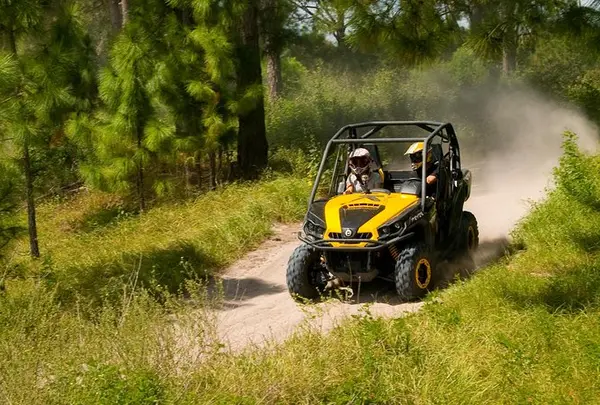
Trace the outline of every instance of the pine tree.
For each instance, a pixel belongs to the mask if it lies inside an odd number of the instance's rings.
[[[366,4],[372,4],[378,2],[358,2],[354,0],[291,0],[296,9],[296,18],[304,21],[309,20],[309,24],[314,31],[320,32],[334,37],[337,45],[342,50],[348,47],[347,36],[349,31],[354,29],[353,23],[356,16],[356,6],[363,6]]]
[[[179,18],[170,18],[165,26],[166,56],[161,63],[168,72],[169,80],[165,80],[161,93],[161,97],[171,110],[176,122],[176,150],[185,159],[184,166],[188,172],[190,164],[194,167],[199,181],[203,178],[202,157],[208,157],[209,165],[209,181],[210,189],[216,187],[220,170],[217,166],[217,157],[234,142],[237,128],[237,121],[234,114],[235,84],[235,74],[231,43],[222,27],[209,27],[205,24],[197,24],[191,8],[186,2],[177,3],[171,2]]]
[[[25,180],[25,198],[27,205],[30,252],[33,257],[39,257],[34,191],[36,157],[37,151],[48,150],[51,139],[61,132],[66,115],[85,104],[83,100],[89,89],[90,72],[84,72],[89,66],[89,42],[77,17],[78,9],[67,1],[41,2],[21,0],[3,3],[0,18],[0,26],[4,35],[8,38],[8,56],[4,56],[0,74],[4,83],[1,99],[0,109],[11,116],[10,120],[2,121],[3,132],[11,139],[10,146],[4,145],[4,152],[20,164]]]
[[[99,78],[99,93],[105,108],[98,112],[94,121],[84,117],[81,123],[72,123],[70,133],[78,139],[85,139],[84,135],[91,135],[96,154],[95,158],[82,167],[84,178],[91,184],[107,190],[122,192],[134,191],[141,212],[145,210],[148,188],[159,191],[166,185],[158,178],[161,168],[161,160],[168,158],[171,143],[173,139],[174,125],[168,110],[161,104],[156,95],[161,81],[161,70],[156,67],[157,55],[160,51],[156,46],[151,29],[155,27],[156,21],[148,18],[144,23],[132,14],[143,10],[128,9],[130,21],[116,40],[110,52],[109,65],[101,71]]]
[[[268,146],[266,135],[259,37],[258,19],[259,15],[259,0],[223,2],[212,0],[191,0],[197,27],[192,34],[195,41],[202,47],[207,64],[210,68],[213,82],[221,84],[216,94],[230,93],[229,89],[234,88],[235,98],[225,102],[229,112],[237,117],[238,134],[237,139],[237,160],[239,176],[252,180],[266,167],[268,158]],[[235,82],[228,80],[232,65],[235,73]],[[222,126],[219,122],[218,126],[224,129],[230,125]]]
[[[289,1],[275,0],[262,0],[260,7],[260,30],[262,41],[262,47],[264,55],[266,59],[267,82],[269,93],[269,98],[273,100],[281,96],[283,83],[281,61],[281,55],[286,45],[291,39],[293,35],[291,31],[288,27],[292,14],[293,8]]]
[[[410,66],[437,59],[453,41],[455,25],[454,21],[444,17],[440,6],[436,0],[409,0],[400,2],[396,0],[384,0],[375,2],[363,3],[356,3],[353,16],[353,24],[354,28],[348,39],[355,47],[364,51],[372,51],[376,49],[385,53],[389,59]]]
[[[471,28],[466,44],[480,55],[494,61],[502,63],[502,70],[505,75],[510,75],[516,70],[519,51],[526,43],[529,48],[534,48],[536,41],[542,33],[549,29],[549,23],[560,14],[560,12],[574,2],[570,0],[504,0],[493,2],[486,0],[472,0],[467,2],[468,9],[478,11],[475,23]]]

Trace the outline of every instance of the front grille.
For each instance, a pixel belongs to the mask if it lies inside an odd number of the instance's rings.
[[[372,235],[373,234],[369,232],[365,233],[358,233],[356,234],[350,238],[345,238],[343,234],[342,233],[330,232],[329,234],[329,238],[332,239],[363,239],[367,240],[371,239]]]

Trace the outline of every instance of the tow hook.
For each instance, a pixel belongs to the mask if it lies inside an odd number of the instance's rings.
[[[327,282],[325,288],[325,290],[333,290],[344,291],[346,294],[346,299],[350,299],[353,297],[354,293],[353,289],[351,287],[343,285],[343,281],[339,278],[334,276],[333,274],[329,273],[330,277],[331,277]]]
[[[324,289],[325,291],[329,290],[333,290],[344,291],[346,294],[346,299],[350,299],[354,296],[354,292],[351,287],[345,286],[343,280],[333,274],[327,269],[325,257],[321,257],[321,263],[323,267],[324,273],[324,277],[325,275],[327,281]]]

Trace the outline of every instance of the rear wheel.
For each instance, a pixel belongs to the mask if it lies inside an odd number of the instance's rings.
[[[406,300],[413,300],[422,297],[433,288],[434,265],[433,258],[426,245],[421,243],[407,245],[400,253],[395,268],[395,284],[397,292],[401,299]]]
[[[320,253],[308,245],[304,244],[297,247],[294,251],[288,262],[286,277],[287,285],[289,291],[293,298],[297,300],[306,299],[312,300],[318,298],[324,289],[325,285],[322,266],[320,262]]]
[[[468,211],[464,211],[462,215],[458,238],[459,238],[459,245],[458,264],[460,267],[460,272],[462,276],[467,276],[473,272],[476,268],[475,257],[475,253],[479,245],[479,234],[477,221],[474,215]]]

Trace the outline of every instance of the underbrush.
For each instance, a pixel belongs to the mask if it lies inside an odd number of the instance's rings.
[[[489,115],[482,107],[489,103],[488,97],[481,97],[482,89],[494,81],[483,62],[466,49],[461,49],[448,61],[427,69],[406,69],[386,67],[358,71],[334,69],[322,66],[310,71],[300,71],[291,90],[283,97],[267,105],[266,120],[269,143],[274,148],[284,147],[305,150],[315,144],[323,146],[335,133],[338,129],[350,123],[378,120],[436,120],[452,122],[461,137],[461,141],[466,141],[476,135],[479,141],[490,132],[489,124],[485,118]]]
[[[65,203],[43,205],[39,211],[39,238],[43,257],[37,261],[26,258],[26,240],[20,245],[9,264],[8,277],[18,280],[34,276],[55,292],[59,301],[65,303],[83,302],[91,306],[120,299],[123,287],[130,279],[147,288],[159,287],[171,293],[178,292],[186,279],[202,278],[232,262],[264,240],[271,233],[271,226],[275,221],[286,222],[300,219],[305,208],[309,185],[307,181],[291,177],[283,177],[258,183],[234,185],[203,195],[192,201],[174,202],[152,209],[139,216],[128,212],[121,201],[109,196],[98,194],[86,195]]]
[[[209,277],[262,242],[270,233],[272,223],[298,221],[304,212],[310,182],[293,177],[273,177],[257,183],[232,185],[190,201],[166,204],[137,216],[128,211],[125,202],[113,196],[97,193],[82,194],[73,199],[42,205],[39,210],[39,232],[43,258],[39,260],[28,259],[25,239],[7,257],[6,290],[0,290],[0,403],[19,404],[136,404],[179,403],[191,387],[184,380],[192,374],[200,362],[221,356],[222,347],[216,339],[215,324],[211,310],[220,300],[220,284]]]

